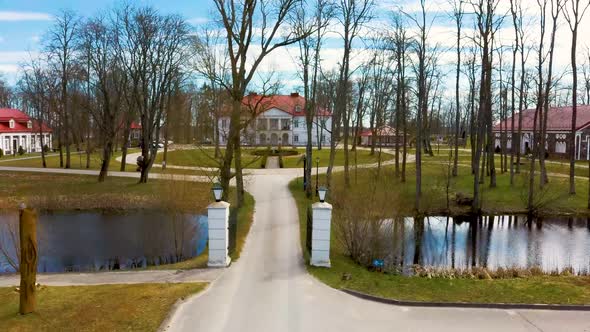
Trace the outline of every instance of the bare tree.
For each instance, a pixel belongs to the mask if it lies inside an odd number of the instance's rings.
[[[119,61],[116,44],[119,31],[107,23],[107,19],[103,16],[97,16],[86,21],[81,30],[81,46],[83,56],[88,65],[88,88],[96,94],[95,101],[91,102],[87,106],[96,126],[99,130],[99,136],[102,143],[102,160],[98,179],[101,183],[106,179],[115,143],[114,141],[121,123],[121,112],[124,99],[123,95],[127,82],[127,77],[123,72]]]
[[[55,81],[44,67],[40,60],[32,60],[24,68],[22,77],[19,83],[24,98],[28,100],[34,110],[34,115],[38,132],[40,137],[41,159],[43,168],[47,167],[45,155],[45,138],[44,129],[45,119],[48,118],[49,106],[50,90],[55,87]]]
[[[75,59],[75,46],[79,22],[79,19],[73,11],[63,10],[56,18],[54,25],[49,31],[47,50],[51,59],[55,61],[56,69],[60,76],[61,91],[60,100],[60,113],[63,118],[62,121],[63,128],[59,129],[63,135],[66,154],[65,168],[71,168],[71,159],[70,148],[71,142],[70,121],[71,116],[69,107],[68,92],[68,86]],[[63,167],[63,160],[61,156],[61,143],[60,145],[60,166]]]
[[[571,194],[575,194],[575,137],[576,128],[577,106],[578,71],[577,62],[577,47],[578,31],[579,25],[586,11],[590,5],[590,1],[585,1],[580,7],[580,0],[569,0],[570,5],[569,10],[565,10],[565,16],[572,34],[571,50],[570,54],[572,71],[572,121],[570,139],[569,137],[570,145],[569,193]],[[589,195],[588,208],[590,208],[590,193]]]
[[[501,23],[502,18],[497,16],[497,12],[498,0],[479,0],[472,3],[476,18],[476,23],[481,51],[482,56],[481,63],[481,74],[479,94],[478,121],[477,120],[478,132],[475,153],[474,196],[472,208],[477,211],[481,208],[481,202],[479,166],[484,138],[488,137],[485,145],[490,175],[490,187],[496,187],[496,181],[493,148],[494,143],[491,130],[492,122],[492,62],[494,35]]]
[[[400,130],[403,131],[402,144],[401,182],[405,182],[406,178],[407,141],[407,111],[408,107],[406,79],[406,66],[408,39],[402,16],[398,15],[393,15],[393,30],[392,45],[394,50],[396,73],[395,78],[396,92],[395,115],[396,144],[395,151],[396,175],[398,174],[399,162],[399,136]],[[371,150],[374,151],[374,145]]]
[[[453,0],[453,18],[454,18],[457,30],[456,48],[457,54],[456,72],[455,93],[455,121],[454,144],[454,157],[452,169],[452,176],[457,177],[459,140],[459,135],[461,114],[460,112],[461,108],[460,103],[460,85],[461,63],[461,32],[463,21],[464,11],[463,4],[463,0]]]
[[[539,98],[542,98],[543,111],[541,119],[541,128],[539,144],[540,153],[539,156],[541,175],[540,181],[540,185],[543,186],[548,182],[548,178],[545,164],[546,152],[546,135],[549,109],[551,100],[550,99],[551,90],[553,86],[553,68],[554,56],[555,42],[558,25],[558,20],[566,0],[551,0],[551,8],[552,28],[550,38],[550,43],[548,51],[548,64],[546,80],[544,83],[544,92],[539,92]],[[542,40],[541,42],[540,52],[542,52]],[[542,0],[538,0],[539,4]],[[540,76],[539,80],[542,81]]]
[[[317,104],[318,76],[320,72],[320,66],[321,58],[320,51],[322,46],[322,42],[327,31],[328,24],[334,13],[334,5],[332,1],[324,0],[316,0],[312,6],[313,11],[312,15],[307,15],[308,5],[306,2],[301,2],[294,14],[296,19],[294,25],[297,35],[306,36],[298,41],[299,51],[299,59],[301,70],[301,76],[303,83],[305,102],[305,117],[307,133],[306,148],[306,152],[305,156],[307,161],[305,171],[305,190],[308,197],[312,196],[312,184],[311,180],[312,166],[312,147],[313,143],[312,139],[314,119],[318,119],[316,114]],[[316,135],[319,145],[320,136]]]
[[[254,76],[263,59],[278,48],[293,44],[306,37],[306,35],[299,35],[292,29],[288,27],[290,16],[300,1],[296,0],[279,0],[272,2],[247,1],[242,3],[224,0],[214,0],[215,10],[218,20],[225,35],[226,50],[229,62],[227,76],[223,77],[217,77],[216,80],[223,88],[227,90],[231,98],[231,108],[228,140],[226,146],[226,150],[220,170],[220,181],[224,191],[224,199],[227,199],[230,179],[235,176],[231,173],[232,161],[235,166],[235,172],[237,192],[237,205],[242,206],[244,199],[244,184],[242,170],[240,133],[243,128],[241,121],[242,102],[249,84]],[[252,54],[252,49],[257,41],[258,42],[256,54]]]
[[[340,66],[338,83],[336,91],[336,97],[334,117],[332,124],[332,137],[339,135],[338,126],[337,122],[342,121],[344,158],[344,172],[345,186],[350,186],[349,162],[349,153],[348,148],[350,131],[351,109],[347,107],[348,103],[348,92],[351,73],[350,62],[354,39],[358,37],[362,27],[372,18],[372,11],[374,4],[373,0],[340,0],[337,7],[338,15],[336,16],[342,26],[343,50]],[[332,138],[329,163],[326,177],[328,186],[330,185],[332,173],[336,152],[336,147],[335,142]]]
[[[118,30],[116,42],[117,57],[129,85],[128,108],[136,110],[140,118],[141,128],[141,157],[140,166],[141,170],[140,183],[148,182],[148,175],[155,160],[158,148],[158,144],[154,144],[160,137],[160,131],[167,102],[169,88],[176,76],[177,77],[186,58],[186,52],[188,29],[186,22],[179,15],[162,15],[150,7],[136,8],[128,6],[123,8],[116,13],[116,26]]]
[[[3,80],[1,76],[0,77],[0,107],[12,107],[12,105],[14,101],[14,93],[12,88]]]

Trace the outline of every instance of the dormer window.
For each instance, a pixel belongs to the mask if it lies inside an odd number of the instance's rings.
[[[27,123],[27,128],[31,129],[32,127],[32,121],[29,120]]]
[[[15,127],[15,122],[12,118],[9,122],[9,127],[10,129],[14,129]]]
[[[295,109],[296,113],[300,113],[301,111],[301,106],[300,105],[296,105]]]

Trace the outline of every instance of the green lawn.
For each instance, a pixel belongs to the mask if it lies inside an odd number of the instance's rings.
[[[177,300],[185,298],[201,291],[206,287],[206,283],[187,283],[183,284],[151,284],[117,285],[50,287],[44,287],[37,292],[37,312],[24,316],[18,315],[19,294],[12,288],[0,288],[0,331],[131,331],[156,331],[168,314],[172,306]]]
[[[195,148],[196,149],[184,150],[175,150],[167,152],[167,165],[199,167],[209,167],[213,168],[218,167],[221,163],[221,157],[215,159],[214,148],[205,148],[201,149]],[[247,148],[242,148],[242,166],[245,168],[260,168],[259,162],[260,158],[259,156],[255,156],[250,153],[253,149]],[[163,159],[163,153],[158,153],[155,163],[161,163]],[[226,149],[221,149],[222,156]]]
[[[356,164],[360,165],[377,163],[379,160],[379,153],[377,152],[372,156],[369,150],[359,149],[356,151],[349,151],[349,165],[352,167],[355,163],[355,154],[356,156]],[[330,153],[330,149],[325,147],[320,150],[312,149],[312,155],[313,167],[316,167],[316,158],[319,158],[319,167],[327,167],[329,163]],[[284,157],[283,156],[284,168],[303,168],[302,158],[305,152],[305,148],[297,148],[301,155]],[[334,161],[334,166],[343,166],[345,161],[344,149],[337,149]],[[394,156],[390,154],[382,152],[380,157],[382,162],[390,160],[394,158]]]
[[[351,188],[345,188],[343,175],[338,173],[334,174],[332,188],[328,194],[334,205],[344,208],[356,207],[360,209],[366,206],[363,202],[374,202],[375,212],[387,217],[398,215],[413,215],[415,211],[415,163],[407,163],[406,183],[395,177],[392,165],[384,166],[378,176],[377,169],[359,169],[357,175],[351,171]],[[473,193],[473,177],[470,173],[470,167],[459,167],[457,177],[449,177],[447,166],[436,162],[425,161],[422,170],[422,187],[421,212],[429,215],[462,214],[470,212],[470,206],[460,206],[454,203],[457,192],[470,197]],[[569,181],[568,177],[550,177],[549,182],[542,191],[538,186],[540,181],[536,181],[534,200],[539,214],[550,215],[576,214],[582,216],[590,215],[588,208],[588,181],[576,179],[576,195],[568,195]],[[482,211],[487,214],[504,214],[527,213],[528,175],[525,171],[515,176],[514,187],[510,186],[510,173],[497,173],[497,185],[494,189],[489,186],[489,177],[485,177],[485,183],[481,185],[482,195]],[[447,210],[447,182],[449,186],[449,210]],[[320,175],[319,184],[325,183],[325,175]]]
[[[39,153],[34,154],[29,154],[21,156],[23,158],[15,157],[4,157],[0,159],[0,166],[31,167],[42,167],[42,160]],[[86,153],[77,154],[71,153],[71,169],[86,169]],[[93,152],[90,156],[90,169],[98,170],[101,166],[102,160],[101,152]],[[60,159],[58,154],[51,153],[51,155],[46,157],[47,168],[60,168],[59,163]],[[121,163],[115,160],[116,158],[121,156],[121,152],[117,151],[113,155],[109,166],[109,170],[114,171],[119,171]],[[127,164],[127,171],[135,171],[135,165]],[[132,153],[139,152],[139,149],[129,149],[127,153]],[[24,158],[34,156],[39,158],[32,159],[22,159]],[[64,164],[65,162],[65,152],[64,154]]]
[[[214,149],[193,149],[191,150],[176,150],[168,152],[167,161],[168,165],[188,166],[199,167],[218,167],[219,164],[214,157]],[[243,148],[242,157],[242,163],[245,168],[260,168],[260,157],[251,154],[256,149],[248,148]],[[356,161],[358,165],[377,163],[379,159],[379,154],[371,155],[370,151],[359,149],[356,153]],[[297,148],[300,154],[295,156],[283,156],[284,168],[298,168],[303,166],[301,158],[306,150],[302,148]],[[320,158],[319,167],[328,167],[330,151],[328,147],[321,150],[314,149],[312,158],[314,167],[316,166],[316,157]],[[344,151],[340,148],[336,153],[334,166],[344,166]],[[349,152],[349,162],[351,166],[355,164],[355,151]],[[385,161],[393,159],[393,155],[385,153],[381,153],[381,160]],[[156,159],[156,163],[161,163],[163,154],[159,154]]]
[[[446,302],[512,303],[590,304],[590,277],[582,277],[548,276],[524,278],[484,280],[476,279],[456,279],[409,277],[372,272],[352,261],[345,253],[340,244],[332,226],[331,257],[332,268],[328,269],[308,266],[308,271],[317,278],[330,286],[338,289],[345,288],[359,291],[377,296],[400,300]],[[305,248],[306,228],[306,209],[313,202],[306,198],[298,182],[295,180],[290,183],[290,189],[296,201],[298,208],[300,223],[300,238],[305,261],[309,262],[309,254]],[[334,206],[343,202],[333,202],[336,198],[332,196],[330,201]],[[350,280],[343,280],[343,274],[350,274]],[[337,172],[334,177],[340,178],[342,174]],[[391,183],[388,188],[396,188]],[[349,204],[357,204],[348,200]]]

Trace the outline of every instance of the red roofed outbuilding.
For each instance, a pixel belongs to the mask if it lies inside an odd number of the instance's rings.
[[[37,120],[33,119],[23,112],[16,109],[0,108],[0,149],[2,149],[4,154],[16,154],[21,146],[26,153],[36,152],[40,152],[42,147],[46,145],[50,150],[52,147],[52,129],[44,124],[41,127]]]
[[[572,116],[573,111],[570,105],[565,107],[551,107],[548,112],[547,121],[546,151],[551,155],[565,157],[569,155],[570,147],[569,140],[571,136]],[[581,159],[588,160],[590,153],[590,105],[578,105],[576,114],[575,149],[576,158]],[[516,135],[519,127],[519,117],[522,116],[520,147],[521,153],[530,153],[534,139],[534,121],[535,109],[528,109],[514,116],[514,131]],[[492,128],[495,135],[495,146],[496,150],[500,150],[504,148],[510,150],[512,146],[512,117],[498,123]],[[519,144],[517,135],[515,137],[515,144]],[[537,123],[537,133],[539,130],[539,123]]]

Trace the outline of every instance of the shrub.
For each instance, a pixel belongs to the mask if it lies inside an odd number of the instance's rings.
[[[18,150],[18,154],[20,155],[24,155],[25,153],[25,151],[22,146],[19,146]]]
[[[0,150],[0,158],[2,158],[4,154],[3,150],[1,148]]]
[[[45,144],[43,148],[44,153],[45,152],[49,152],[50,150],[47,144]]]

